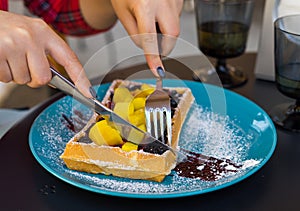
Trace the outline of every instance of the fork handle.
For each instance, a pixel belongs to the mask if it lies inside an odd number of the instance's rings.
[[[164,90],[162,89],[163,85],[162,82],[162,78],[160,77],[158,77],[156,81],[156,89],[159,90]]]

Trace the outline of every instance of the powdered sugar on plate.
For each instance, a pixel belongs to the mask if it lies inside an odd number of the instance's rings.
[[[179,145],[183,148],[191,151],[195,151],[199,152],[204,155],[222,159],[229,159],[234,162],[239,163],[244,160],[251,145],[252,134],[247,134],[240,128],[238,126],[235,121],[231,119],[227,116],[223,116],[212,112],[196,104],[192,105],[189,115],[182,129],[182,131]]]

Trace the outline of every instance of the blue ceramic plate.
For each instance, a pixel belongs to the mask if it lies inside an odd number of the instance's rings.
[[[138,198],[168,198],[207,193],[232,185],[248,177],[260,169],[269,159],[274,151],[276,144],[276,131],[274,125],[265,111],[251,101],[233,92],[214,86],[191,81],[166,80],[164,86],[186,86],[190,88],[196,100],[188,114],[182,129],[179,142],[180,147],[220,159],[228,159],[242,166],[237,172],[225,175],[215,181],[207,181],[200,179],[193,179],[179,176],[174,171],[161,183],[139,180],[134,180],[98,174],[98,175],[75,171],[67,168],[59,157],[62,153],[68,140],[74,135],[73,131],[82,128],[93,112],[68,96],[57,101],[44,110],[35,120],[30,130],[29,141],[30,148],[37,161],[48,171],[65,182],[89,191],[116,196]],[[109,84],[105,84],[96,87],[100,99],[104,96]],[[152,84],[153,80],[141,80]]]

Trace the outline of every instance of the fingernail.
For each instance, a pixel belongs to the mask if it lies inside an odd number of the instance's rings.
[[[165,77],[165,72],[162,67],[158,67],[156,70],[159,76],[163,78]]]
[[[94,98],[97,98],[97,94],[94,88],[92,87],[90,87],[89,90],[91,94]]]

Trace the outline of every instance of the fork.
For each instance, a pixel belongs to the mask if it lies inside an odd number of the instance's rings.
[[[161,67],[157,67],[157,72],[159,76],[156,81],[156,88],[154,92],[147,97],[145,107],[146,124],[147,132],[149,133],[158,140],[162,141],[162,143],[167,144],[171,147],[172,133],[172,126],[171,111],[170,98],[168,94],[163,89],[163,78],[166,76],[164,71]],[[158,23],[156,22],[157,41],[158,45],[158,49],[160,57],[162,58],[162,36],[163,36]],[[165,128],[166,130],[166,137],[165,134]],[[167,137],[167,140],[164,138]]]
[[[167,92],[163,91],[162,84],[163,79],[160,75],[156,81],[156,88],[154,92],[147,97],[145,107],[146,124],[147,132],[149,133],[158,140],[162,141],[162,142],[171,146],[172,134],[172,130],[171,126],[172,124],[171,113],[170,98]],[[166,130],[166,136],[164,135]]]

